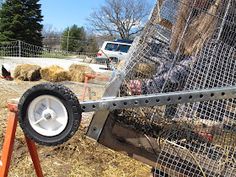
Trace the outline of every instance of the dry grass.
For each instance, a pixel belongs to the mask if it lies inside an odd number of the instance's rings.
[[[144,63],[137,63],[134,68],[134,70],[137,74],[141,75],[140,74],[144,76],[147,76],[154,75],[156,71],[156,66],[152,64]],[[127,61],[124,60],[120,61],[117,65],[117,69],[120,70],[124,69],[125,65],[125,62]]]
[[[185,49],[184,53],[187,54],[193,55],[197,53],[199,49],[201,49],[205,41],[210,38],[216,29],[216,27],[218,20],[215,16],[216,16],[220,8],[221,0],[216,0],[214,4],[210,6],[207,12],[208,13],[203,13],[201,14],[197,17],[196,18],[189,27],[189,30],[186,32],[184,42]]]
[[[80,130],[73,139],[64,145],[59,146],[50,148],[46,147],[38,147],[41,163],[45,176],[56,177],[62,177],[66,176],[71,177],[92,177],[96,176],[107,177],[144,177],[149,175],[150,171],[149,167],[118,153],[104,147],[92,141],[87,139],[84,135],[84,130]],[[15,167],[11,169],[10,176],[18,175],[19,176],[33,176],[34,173],[30,159],[22,142],[18,140],[18,146],[17,148],[21,150],[20,153],[16,153],[16,157],[14,161]]]
[[[219,11],[221,2],[221,0],[217,0],[211,5],[207,5],[209,6],[207,12],[203,12],[191,18],[191,23],[187,24],[187,20],[192,12],[190,7],[192,2],[188,0],[182,0],[178,13],[178,17],[176,23],[173,28],[172,38],[171,41],[170,48],[172,52],[175,52],[178,48],[180,45],[180,52],[183,54],[190,55],[194,55],[199,51],[197,50],[201,49],[205,41],[210,37],[211,37],[215,29],[217,21],[217,18],[215,17]],[[188,26],[186,30],[185,32],[185,29],[186,26]],[[182,38],[183,35],[183,40]]]
[[[87,65],[73,64],[70,66],[69,71],[66,70],[59,66],[55,65],[49,66],[51,67],[42,68],[36,65],[33,65],[26,64],[22,65],[18,65],[15,71],[14,75],[16,79],[24,81],[37,81],[41,79],[51,82],[61,82],[65,81],[84,82],[85,80],[86,74],[96,74],[94,70],[88,66]],[[107,73],[98,74],[96,78],[97,79],[93,79],[95,83],[103,82],[102,83],[109,81],[109,79],[111,76],[111,72],[107,72]]]
[[[84,82],[85,78],[85,74],[92,74],[96,73],[88,66],[84,65],[72,64],[74,65],[71,65],[69,69],[71,77],[71,80],[77,82]]]
[[[14,78],[17,79],[24,81],[37,81],[41,79],[40,74],[41,67],[37,65],[24,64],[22,65],[18,65],[15,70],[14,73]]]
[[[145,76],[154,75],[155,73],[156,66],[152,64],[144,63],[138,63],[135,67],[135,71],[140,74]]]
[[[41,69],[41,71],[40,71],[42,79],[47,80],[45,81],[55,82],[70,81],[71,79],[70,73],[67,71],[66,71],[62,68],[58,66],[54,65],[53,66]]]
[[[80,130],[70,141],[63,145],[56,147],[47,147],[39,146],[38,150],[43,170],[45,177],[95,177],[93,176],[102,177],[144,177],[149,176],[150,167],[111,150],[88,139],[83,135],[92,116],[92,114],[83,114],[83,121]],[[18,127],[16,136],[14,156],[12,160],[11,169],[9,176],[12,177],[32,177],[36,176],[25,144],[24,137],[20,128]],[[1,150],[6,123],[7,110],[5,104],[8,98],[16,98],[27,89],[31,86],[42,82],[31,83],[33,82],[10,82],[1,80],[2,84],[17,88],[20,93],[17,93],[6,87],[0,87],[0,148]],[[83,88],[83,84],[67,82],[65,85],[72,89],[76,93],[81,93]],[[91,87],[99,99],[103,93],[104,89],[100,86],[92,85]]]

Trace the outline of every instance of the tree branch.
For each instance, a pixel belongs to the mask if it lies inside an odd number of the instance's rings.
[[[150,9],[146,2],[146,0],[105,0],[106,4],[102,6],[97,10],[92,13],[88,19],[89,22],[91,27],[95,30],[100,33],[108,33],[111,35],[116,35],[118,34],[121,38],[128,39],[133,35],[139,33],[143,28],[139,26],[143,24],[146,18],[150,11]]]

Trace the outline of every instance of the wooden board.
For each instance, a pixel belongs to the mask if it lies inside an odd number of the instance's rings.
[[[220,176],[226,173],[226,171],[221,171],[223,170],[217,168],[218,161],[212,159],[203,154],[196,152],[191,151],[185,148],[179,148],[171,144],[163,144],[161,150],[155,138],[147,137],[115,122],[115,115],[110,114],[104,128],[98,141],[101,144],[116,151],[123,153],[137,160],[147,164],[151,166],[159,168],[162,171],[167,172],[171,176],[179,175],[177,176],[188,176],[194,174],[201,176],[203,175],[202,171],[208,176]],[[227,172],[228,173],[236,174],[236,169],[228,167]],[[176,147],[179,154],[181,154],[181,158],[175,158],[178,157],[176,150],[173,149]],[[182,166],[185,164],[186,168]],[[212,166],[214,163],[216,166]]]

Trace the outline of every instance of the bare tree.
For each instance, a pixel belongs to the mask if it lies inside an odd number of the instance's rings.
[[[62,32],[60,32],[50,24],[45,24],[42,32],[43,38],[43,45],[46,47],[56,49],[60,49],[61,36]]]
[[[93,12],[88,19],[92,28],[98,32],[104,34],[109,34],[110,36],[114,36],[118,34],[122,39],[129,39],[134,35],[141,31],[143,26],[144,21],[148,15],[150,11],[150,7],[147,3],[146,0],[105,0],[106,3],[98,9]]]

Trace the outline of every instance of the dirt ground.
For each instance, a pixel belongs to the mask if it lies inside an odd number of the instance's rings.
[[[55,147],[49,147],[38,146],[38,150],[44,174],[47,177],[145,177],[150,175],[150,167],[111,150],[87,138],[84,134],[91,118],[93,113],[83,114],[83,120],[80,129],[74,137],[68,142],[62,145]],[[7,110],[6,106],[7,100],[20,97],[26,90],[36,84],[42,83],[40,82],[32,82],[8,81],[0,80],[0,149],[1,149],[6,126]],[[26,148],[23,134],[20,128],[18,126],[16,137],[13,156],[12,160],[11,169],[9,176],[12,177],[30,177],[36,176],[34,172],[30,158]],[[90,85],[92,92],[89,98],[98,99],[102,96],[104,90],[104,86],[98,85]],[[79,96],[81,96],[83,85],[84,84],[68,82],[64,84],[70,88]]]

